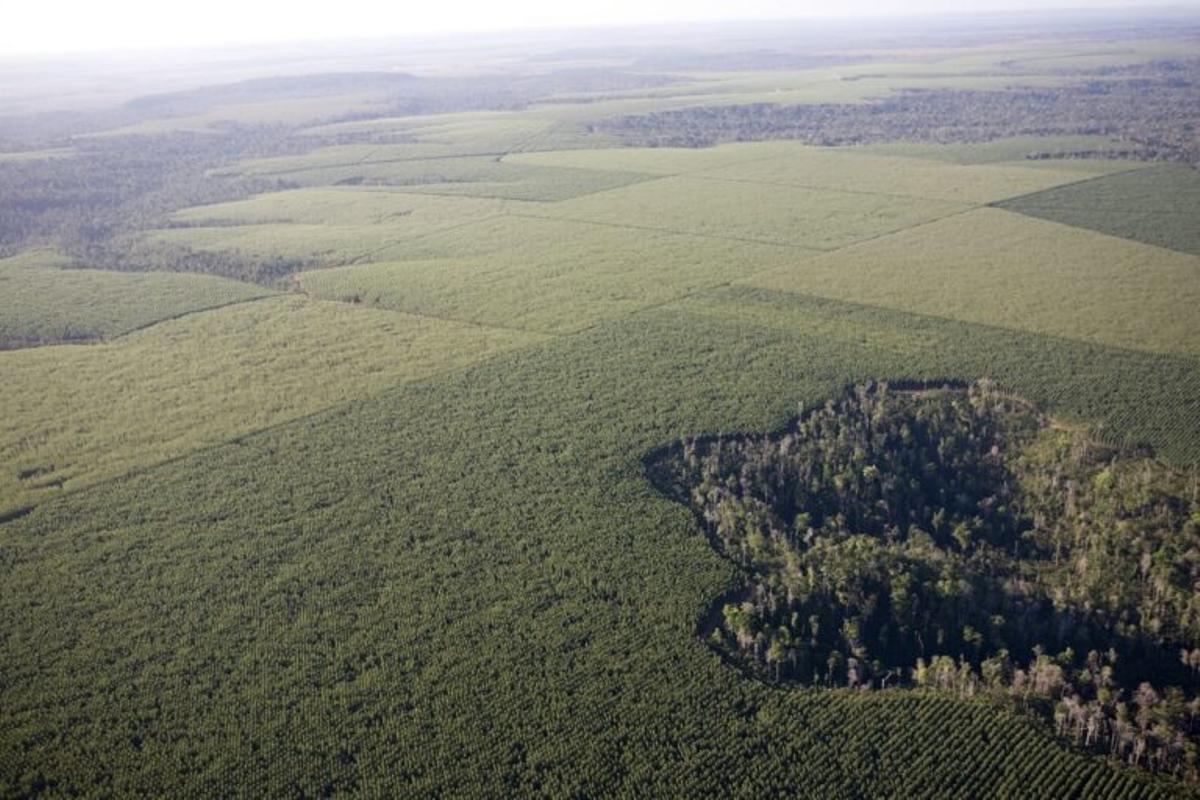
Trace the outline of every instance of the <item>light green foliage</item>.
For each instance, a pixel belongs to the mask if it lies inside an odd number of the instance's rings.
[[[372,187],[331,187],[301,189],[256,195],[246,200],[198,206],[177,212],[172,219],[190,226],[235,226],[280,223],[295,223],[309,225],[388,226],[390,235],[402,236],[427,233],[447,226],[480,219],[500,211],[504,206],[499,200],[466,198],[450,199]]]
[[[438,195],[488,197],[528,201],[553,202],[603,192],[647,180],[648,176],[632,173],[604,172],[587,170],[510,168],[508,164],[496,163],[494,167],[478,175],[477,179],[427,184],[413,187],[411,191]]]
[[[504,154],[528,151],[581,147],[593,147],[606,143],[604,137],[587,132],[581,124],[572,121],[570,112],[590,105],[585,102],[578,106],[566,105],[535,106],[522,111],[492,111],[429,115],[396,120],[377,120],[373,128],[359,130],[413,137],[430,146],[439,145],[454,149],[455,153],[465,153],[472,149],[491,154]],[[340,126],[331,126],[335,131]]]
[[[972,204],[982,204],[1054,186],[1075,182],[1087,177],[1073,170],[1025,167],[1016,165],[961,165],[927,160],[865,154],[846,148],[839,149],[793,146],[777,156],[707,171],[693,177],[875,193],[881,195],[943,200]]]
[[[351,168],[433,160],[452,159],[456,157],[474,157],[473,161],[496,155],[485,148],[426,142],[403,142],[390,144],[355,144],[321,147],[303,154],[248,161],[221,171],[222,174],[233,174],[296,181],[303,181],[308,174],[320,174],[325,171],[344,170],[348,172]]]
[[[408,260],[376,263],[302,273],[298,280],[304,290],[318,296],[500,326],[557,333],[581,330],[602,320],[668,301],[693,291],[758,271],[794,263],[804,253],[793,248],[534,217],[513,214],[385,250],[378,258],[403,257]]]
[[[285,257],[311,263],[342,264],[374,256],[399,244],[434,232],[484,220],[504,209],[500,200],[473,198],[447,198],[414,194],[373,187],[332,187],[295,190],[258,195],[246,200],[195,207],[177,213],[173,219],[185,226],[148,232],[143,238],[146,242],[205,251],[234,251],[253,258]]]
[[[333,145],[317,147],[300,154],[248,160],[214,171],[219,175],[240,175],[270,178],[284,178],[293,174],[321,168],[351,166],[369,162],[373,159],[384,161],[406,160],[430,156],[428,145],[412,142],[401,142],[388,144],[368,143]],[[454,155],[439,149],[433,155],[437,156]]]
[[[66,268],[66,261],[48,252],[36,252],[0,261],[0,349],[63,342],[80,342],[114,337],[161,321],[204,309],[242,302],[270,294],[263,288],[206,275],[186,275],[175,273],[129,273]]]
[[[918,200],[825,189],[817,190],[770,184],[723,182],[676,176],[548,206],[546,213],[557,217],[639,228],[643,227],[708,236],[797,246],[814,249],[830,249],[953,214],[967,207],[961,204],[942,200]]]
[[[538,166],[501,161],[497,155],[389,160],[379,159],[348,164],[330,165],[285,172],[288,181],[311,186],[356,185],[404,187],[410,191],[438,194],[548,201],[560,200],[610,189],[648,179],[644,174]]]
[[[513,154],[505,157],[505,163],[633,172],[666,176],[699,172],[794,152],[798,147],[792,143],[778,142],[756,142],[749,143],[725,144],[709,148],[635,148],[631,147],[600,149],[554,151]]]
[[[259,260],[278,258],[293,260],[299,263],[320,263],[341,264],[364,258],[395,243],[401,236],[388,225],[343,225],[267,223],[250,225],[182,227],[149,231],[134,238],[151,247],[163,246],[201,251],[235,252],[243,257]],[[399,227],[403,230],[403,219]]]
[[[546,113],[531,111],[490,111],[380,118],[323,125],[307,129],[302,133],[314,136],[349,136],[370,137],[382,144],[363,146],[363,152],[376,147],[376,158],[419,157],[439,157],[452,155],[513,153],[530,146],[563,146],[569,143],[571,133],[579,135],[576,128],[562,124],[553,110]],[[314,152],[315,158],[324,153],[332,153],[335,148],[325,148]],[[263,166],[273,162],[258,162]]]
[[[1200,258],[992,209],[981,209],[750,278],[753,285],[1151,351],[1200,355],[1200,281]]]
[[[813,147],[785,141],[723,144],[708,148],[617,148],[520,153],[504,156],[505,162],[670,175],[697,174],[827,186],[895,194],[936,192],[938,197],[950,193],[957,199],[1002,196],[1013,187],[1074,182],[1090,174],[1098,175],[1144,168],[1134,161],[1074,158],[1025,159],[1028,154],[1104,150],[1121,147],[1106,137],[1081,136],[1077,137],[1020,137],[989,142],[944,144],[902,142],[850,147]],[[993,169],[958,170],[917,163],[913,159],[966,166],[987,165]],[[1044,169],[1056,174],[1052,177],[1037,178],[1034,173]]]
[[[1200,205],[1200,172],[1191,167],[1179,165],[1157,165],[1012,199],[1002,204],[1004,208],[1032,216],[1090,229],[1151,244],[1200,255],[1200,224],[1198,220]]]
[[[407,380],[421,379],[536,340],[535,336],[292,297],[265,299],[168,321],[110,343],[87,348],[49,347],[0,353],[6,387],[0,399],[0,506],[5,509],[43,499],[59,489],[74,489],[371,393]]]

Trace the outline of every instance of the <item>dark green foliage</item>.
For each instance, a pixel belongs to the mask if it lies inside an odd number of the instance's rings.
[[[1181,166],[1158,165],[1139,170],[1107,176],[1027,195],[997,203],[999,207],[1040,218],[1085,228],[1146,243],[1200,255],[1200,170]]]
[[[680,476],[691,489],[687,498],[705,509],[746,502],[748,507],[730,511],[757,521],[734,527],[759,530],[764,524],[795,546],[808,535],[856,533],[894,541],[906,540],[915,529],[932,536],[939,547],[971,550],[957,536],[957,528],[966,524],[995,544],[1006,544],[1020,535],[1012,504],[1013,486],[998,449],[1028,434],[1033,424],[1029,414],[994,412],[988,398],[932,390],[917,397],[882,386],[867,385],[802,417],[782,436],[707,441],[701,450],[692,442],[684,442]],[[720,527],[720,520],[706,516],[707,521]]]
[[[1083,152],[1076,156],[1115,156],[1200,163],[1200,149],[1195,132],[1200,119],[1200,59],[1151,65],[1138,77],[1098,77],[1081,84],[1051,88],[1012,88],[999,91],[915,89],[865,104],[821,104],[786,106],[767,103],[721,106],[700,106],[626,116],[599,123],[595,129],[620,136],[633,145],[706,147],[720,142],[794,139],[817,145],[850,145],[893,141],[972,142],[1024,135],[1109,135],[1121,138],[1124,146],[1100,153]]]
[[[99,252],[118,234],[159,224],[167,213],[190,205],[236,199],[286,185],[278,181],[210,177],[209,169],[238,159],[274,155],[299,149],[300,144],[286,139],[280,129],[265,127],[234,127],[222,134],[175,133],[156,136],[100,138],[76,141],[76,156],[0,164],[0,253],[9,253],[29,244],[50,244],[86,260],[99,261]]]
[[[874,344],[870,309],[784,297],[775,311],[789,320],[778,327],[747,316],[770,297],[729,291],[684,308],[655,309],[450,375],[229,443],[45,505],[0,527],[0,708],[0,794],[19,794],[43,780],[57,793],[239,795],[350,793],[415,796],[511,795],[756,796],[1180,796],[1180,787],[1057,745],[1049,728],[989,704],[935,693],[778,692],[722,666],[691,634],[715,596],[737,587],[738,575],[697,533],[689,512],[657,494],[642,478],[640,454],[692,431],[765,429],[858,377],[930,369],[947,376],[979,374],[976,355],[1038,381],[1040,364],[1072,364],[1090,379],[1043,385],[1065,406],[1116,416],[1133,381],[1162,425],[1193,426],[1198,418],[1158,389],[1172,374],[1141,355],[891,313],[885,323],[917,335]]]
[[[805,414],[779,434],[687,440],[650,462],[649,471],[663,488],[691,507],[718,548],[747,572],[748,584],[734,599],[720,602],[701,634],[754,673],[773,679],[866,689],[907,684],[1012,697],[1061,713],[1060,726],[1092,749],[1177,775],[1196,776],[1200,623],[1189,610],[1200,583],[1200,479],[1185,480],[1144,457],[1095,445],[1083,433],[1055,431],[1023,404],[983,383],[961,390],[896,392],[885,384],[864,386]]]
[[[182,245],[129,238],[123,238],[114,243],[88,248],[84,269],[102,269],[125,272],[166,271],[210,275],[280,288],[290,288],[295,284],[287,279],[296,273],[321,265],[319,258],[301,258],[277,253],[264,256],[235,249],[219,250],[201,250]]]

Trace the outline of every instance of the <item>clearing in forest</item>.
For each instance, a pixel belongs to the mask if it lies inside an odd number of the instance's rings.
[[[1195,279],[1200,272],[1200,258],[994,209],[979,209],[746,279],[752,285],[1130,348],[1177,354],[1200,355],[1200,287]]]
[[[0,473],[0,510],[42,498],[59,490],[76,488],[361,397],[394,385],[462,367],[499,352],[540,340],[532,335],[283,295],[182,317],[108,343],[86,348],[48,347],[0,353],[8,388],[0,397],[0,460],[13,468]]]

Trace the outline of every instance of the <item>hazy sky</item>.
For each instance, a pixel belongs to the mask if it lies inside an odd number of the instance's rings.
[[[206,0],[183,2],[164,0],[16,0],[6,5],[0,30],[0,55],[155,48],[220,44],[469,31],[491,31],[517,28],[604,25],[653,22],[867,15],[1056,8],[1163,6],[1163,0],[869,0],[738,0],[589,0],[389,0]]]

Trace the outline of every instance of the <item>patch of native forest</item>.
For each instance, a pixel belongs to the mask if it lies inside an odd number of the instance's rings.
[[[1124,451],[1094,441],[1085,428],[1064,426],[985,381],[963,388],[862,384],[805,413],[779,433],[686,438],[647,461],[648,474],[662,490],[692,509],[716,548],[746,573],[746,584],[720,600],[701,628],[701,637],[743,669],[766,680],[867,691],[895,686],[931,687],[963,697],[983,696],[1041,713],[1078,746],[1159,771],[1190,777],[1195,769],[1200,701],[1200,624],[1193,590],[1200,561],[1200,478],[1178,474],[1143,451]]]
[[[1193,797],[1200,791],[1200,228],[1196,165],[1200,110],[1195,16],[1043,16],[966,28],[754,26],[526,41],[273,50],[158,68],[20,66],[0,97],[0,797]]]

